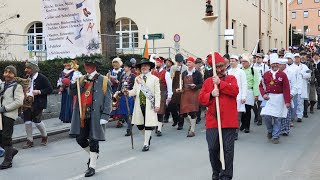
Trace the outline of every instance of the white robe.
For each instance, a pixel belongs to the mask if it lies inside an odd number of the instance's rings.
[[[247,96],[247,91],[248,89],[247,84],[246,75],[244,71],[238,67],[236,68],[231,68],[227,71],[228,75],[232,75],[236,77],[238,86],[239,88],[239,92],[237,96],[237,108],[238,112],[245,112],[245,104],[242,104],[241,101],[242,99],[246,100]]]
[[[259,63],[255,63],[253,66],[254,69],[258,72],[259,82],[261,82],[262,78],[263,75],[270,70],[268,65],[264,63],[258,64]],[[264,100],[260,92],[258,99],[259,101],[263,101]]]
[[[288,68],[292,70],[293,72],[293,73],[297,75],[297,80],[296,84],[297,90],[297,94],[300,94],[301,96],[301,98],[305,99],[309,98],[308,88],[308,84],[309,80],[311,77],[311,72],[309,68],[304,64],[300,63],[301,64],[297,65],[295,63],[288,67]]]

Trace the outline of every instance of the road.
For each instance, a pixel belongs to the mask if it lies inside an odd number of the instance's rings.
[[[107,141],[100,143],[100,154],[97,165],[97,174],[90,179],[114,180],[210,180],[211,176],[211,169],[209,161],[205,136],[204,124],[203,121],[196,128],[196,136],[192,138],[187,138],[187,122],[183,131],[178,131],[168,123],[163,127],[163,137],[157,137],[153,135],[149,152],[142,152],[143,136],[134,128],[134,143],[135,149],[131,150],[130,137],[124,137],[125,128],[119,129],[115,128],[115,124],[111,123],[108,128],[106,133]],[[296,123],[289,137],[281,137],[280,144],[273,144],[266,139],[266,126],[257,126],[253,124],[249,134],[240,133],[240,137],[235,146],[234,175],[234,180],[318,180],[320,173],[320,111],[318,110],[315,114],[311,115],[301,123]],[[56,136],[50,137],[50,143],[45,147],[38,146],[40,140],[36,140],[37,146],[31,149],[21,150],[14,160],[14,167],[8,170],[0,171],[0,180],[71,180],[84,179],[83,173],[86,169],[86,163],[88,159],[88,155],[79,147],[74,139],[69,139],[66,133]],[[20,148],[21,144],[15,145]]]

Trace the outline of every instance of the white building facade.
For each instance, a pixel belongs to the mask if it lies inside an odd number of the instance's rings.
[[[260,48],[265,51],[271,48],[287,48],[286,15],[286,0],[213,0],[212,1],[214,17],[209,18],[209,22],[204,20],[206,7],[206,1],[182,0],[145,0],[133,1],[117,0],[116,9],[116,30],[119,35],[117,42],[118,52],[123,53],[141,53],[145,43],[142,36],[148,32],[149,34],[160,33],[164,33],[164,39],[154,41],[154,50],[153,49],[153,41],[149,40],[150,54],[154,51],[167,57],[173,57],[178,47],[182,54],[195,56],[204,58],[209,52],[218,51],[222,54],[226,53],[227,49],[224,35],[226,27],[227,12],[226,7],[228,1],[228,29],[234,29],[234,39],[228,42],[228,50],[229,54],[240,54],[246,52],[251,52],[256,44],[260,36]],[[41,60],[45,59],[46,46],[42,36],[43,30],[41,21],[40,0],[34,0],[22,1],[20,0],[3,0],[0,4],[0,8],[2,12],[0,16],[0,33],[7,33],[5,34],[0,34],[0,60],[24,60],[30,57],[35,56]],[[96,0],[97,22],[98,26],[100,23],[99,2]],[[259,36],[259,7],[261,1],[261,33]],[[174,41],[175,34],[179,34],[180,38],[179,44]]]

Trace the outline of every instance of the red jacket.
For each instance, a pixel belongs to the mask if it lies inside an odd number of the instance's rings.
[[[264,85],[263,86],[262,80],[259,87],[261,95],[263,96],[267,93],[278,94],[283,94],[285,103],[289,103],[291,102],[290,91],[290,86],[289,81],[286,74],[283,72],[279,70],[276,74],[276,79],[273,79],[272,74],[270,71],[266,72],[263,76],[263,79]],[[264,86],[265,85],[266,90],[265,88],[264,90]]]
[[[219,98],[220,114],[221,124],[222,128],[238,128],[238,120],[237,103],[236,99],[239,92],[239,87],[238,89],[237,81],[235,77],[231,75],[228,75],[224,78],[220,78],[220,85],[218,86],[219,90]],[[208,110],[206,114],[206,128],[217,128],[218,126],[216,114],[216,109],[215,98],[211,96],[211,93],[214,88],[214,84],[212,78],[209,78],[205,80],[199,95],[199,102],[203,105],[208,107]]]

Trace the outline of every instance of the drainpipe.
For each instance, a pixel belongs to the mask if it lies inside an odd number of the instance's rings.
[[[262,17],[261,12],[262,6],[261,2],[262,4],[261,0],[259,0],[259,9],[258,7],[259,11],[259,37],[258,35],[259,39],[259,42],[258,43],[261,51],[262,47],[261,45],[262,35],[262,26],[261,28],[262,24]]]
[[[288,51],[288,30],[289,32],[288,25],[288,0],[286,0],[286,11],[285,9],[286,15],[286,48]]]
[[[229,0],[226,0],[226,29],[228,29],[228,24],[229,14],[229,10],[228,12],[229,8]],[[229,43],[228,45],[229,41],[227,39],[226,41],[226,54],[230,53],[229,52]]]
[[[220,40],[221,36],[220,36],[221,34],[221,7],[220,9],[221,5],[221,0],[218,0],[218,51],[220,54],[221,50],[221,38]]]

